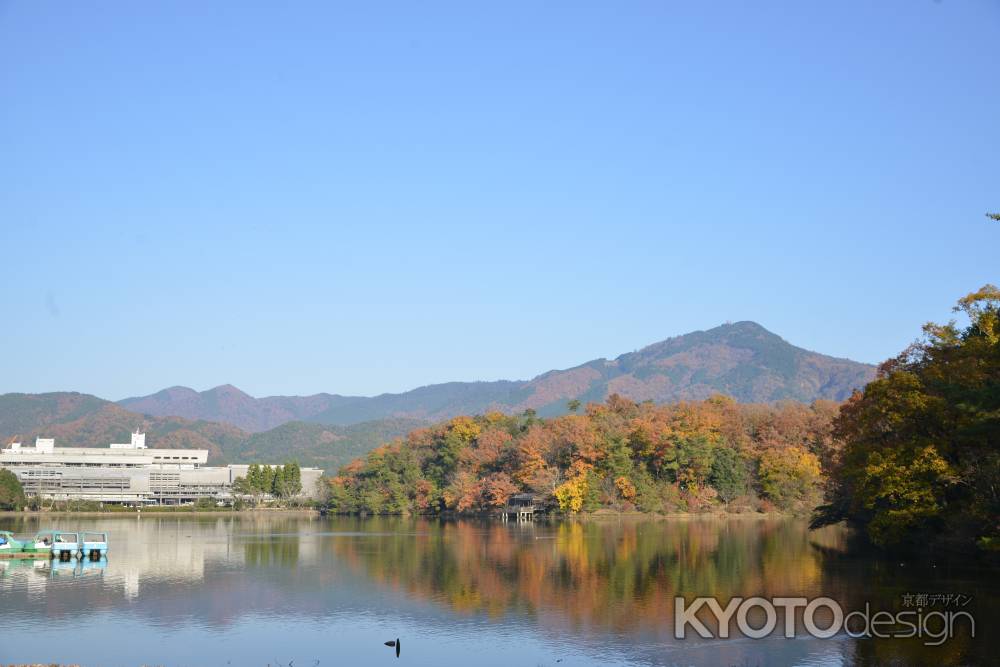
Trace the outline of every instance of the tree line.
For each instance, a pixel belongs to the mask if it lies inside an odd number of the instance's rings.
[[[788,402],[774,406],[739,404],[724,396],[669,405],[635,402],[614,394],[603,403],[588,403],[578,415],[579,404],[568,405],[573,414],[542,420],[531,411],[514,416],[493,412],[478,416],[460,416],[439,425],[414,431],[405,438],[377,449],[342,469],[329,483],[329,507],[336,512],[458,514],[483,513],[503,506],[514,493],[531,492],[537,504],[554,512],[571,513],[599,510],[661,512],[681,512],[725,508],[736,511],[809,511],[822,495],[822,462],[833,455],[831,428],[838,404],[821,400],[810,405]]]
[[[297,462],[289,462],[282,466],[274,466],[251,464],[248,468],[247,475],[234,479],[233,490],[236,494],[258,497],[268,495],[281,499],[286,499],[297,495],[302,491],[301,476],[301,468]]]

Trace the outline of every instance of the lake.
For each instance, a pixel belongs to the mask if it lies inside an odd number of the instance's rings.
[[[200,517],[148,514],[142,517],[57,518],[0,517],[0,527],[23,536],[48,527],[109,532],[112,553],[104,562],[0,562],[0,663],[32,662],[113,665],[318,667],[325,665],[411,664],[436,666],[695,665],[997,664],[998,580],[993,572],[908,565],[840,555],[848,536],[837,526],[811,533],[803,520],[766,518],[632,519],[539,522],[443,521],[404,518],[328,518],[274,514]],[[730,597],[833,597],[845,610],[913,610],[920,594],[926,609],[967,611],[976,621],[976,639],[959,622],[954,636],[937,647],[925,646],[926,639],[854,639],[841,632],[827,640],[808,636],[800,619],[794,622],[796,638],[783,637],[784,621],[766,638],[700,638],[689,628],[685,639],[674,638],[675,596],[718,596],[723,607]],[[767,617],[757,608],[749,618],[758,628]],[[399,637],[401,657],[382,643]]]

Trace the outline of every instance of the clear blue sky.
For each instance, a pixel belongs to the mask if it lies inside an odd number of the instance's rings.
[[[116,399],[181,383],[201,390],[228,381],[255,395],[324,392],[371,394],[450,380],[524,378],[731,320],[754,319],[799,346],[874,363],[903,349],[927,320],[946,320],[955,299],[987,282],[1000,282],[1000,227],[983,216],[1000,208],[1000,3],[995,0],[867,2],[384,3],[0,2],[0,305],[3,315],[0,391],[78,390]]]

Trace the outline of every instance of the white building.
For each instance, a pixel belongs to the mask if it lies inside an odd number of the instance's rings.
[[[113,503],[140,504],[178,504],[204,498],[229,501],[232,497],[231,487],[236,478],[246,475],[247,465],[207,466],[208,450],[151,449],[146,447],[144,433],[132,433],[131,443],[112,443],[108,449],[64,447],[56,447],[53,439],[37,438],[34,447],[25,447],[20,443],[13,443],[6,449],[0,450],[0,468],[10,469],[19,479],[26,494],[59,500],[77,499]],[[316,468],[301,468],[301,498],[317,497],[317,484],[324,471]]]

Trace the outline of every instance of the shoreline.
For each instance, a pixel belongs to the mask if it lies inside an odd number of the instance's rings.
[[[234,510],[197,510],[173,507],[161,509],[147,509],[143,512],[135,511],[68,510],[30,511],[10,510],[0,511],[0,517],[39,517],[56,516],[140,518],[144,516],[174,516],[178,515],[195,517],[256,516],[275,515],[290,516],[364,518],[414,518],[453,520],[496,518],[489,514],[458,515],[454,514],[432,515],[408,514],[347,514],[325,513],[318,509],[310,508],[261,508]],[[628,519],[675,520],[718,519],[739,519],[750,520],[789,518],[807,519],[809,515],[781,512],[676,512],[670,513],[616,512],[598,510],[594,512],[571,514],[538,514],[533,521],[564,520],[576,520],[595,521]]]
[[[270,515],[279,514],[284,515],[319,516],[321,511],[310,508],[262,508],[238,510],[208,510],[200,511],[182,508],[178,509],[171,508],[152,510],[148,509],[144,512],[134,511],[112,511],[90,510],[77,511],[71,510],[52,510],[46,511],[32,510],[26,511],[10,510],[0,511],[0,517],[37,517],[60,516],[97,517],[113,517],[117,516],[131,518],[136,517],[162,515],[173,515],[218,517],[238,515]]]

